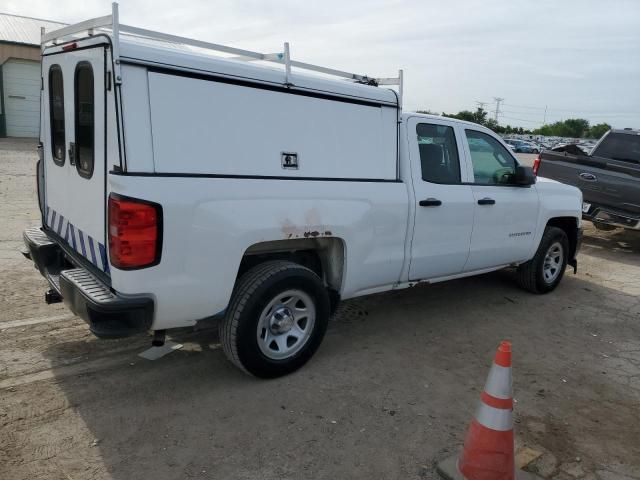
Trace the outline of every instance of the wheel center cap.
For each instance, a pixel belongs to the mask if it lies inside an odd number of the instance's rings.
[[[282,334],[290,331],[293,326],[294,322],[293,314],[289,308],[283,306],[276,309],[271,317],[270,324],[270,328],[272,333],[277,334]]]

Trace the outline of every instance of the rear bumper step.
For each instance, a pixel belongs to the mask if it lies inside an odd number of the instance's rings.
[[[149,330],[153,321],[154,303],[152,297],[142,296],[128,297],[114,292],[103,282],[86,269],[73,265],[60,246],[37,226],[24,231],[23,236],[29,255],[40,272],[48,281],[52,290],[61,297],[70,310],[88,323],[92,333],[101,338],[116,338],[128,336]]]

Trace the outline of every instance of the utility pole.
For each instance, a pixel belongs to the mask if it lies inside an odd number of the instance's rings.
[[[547,107],[545,104],[544,116],[543,121],[543,125],[546,125],[546,117],[547,111]]]
[[[500,103],[504,101],[504,98],[497,97],[493,97],[496,103],[495,116],[495,120],[497,124],[498,122],[498,120],[500,112]]]
[[[488,102],[475,101],[477,102],[475,102],[478,106],[478,108],[484,110],[484,106],[488,104]]]

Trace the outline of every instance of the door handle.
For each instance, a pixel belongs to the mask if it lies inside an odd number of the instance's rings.
[[[481,199],[480,199],[477,201],[478,205],[493,205],[496,203],[494,199],[486,197]]]
[[[70,142],[68,152],[70,165],[75,165],[76,161],[76,146],[75,142]]]
[[[419,201],[419,205],[425,207],[432,207],[439,206],[442,204],[441,200],[433,198],[427,198],[427,199]]]

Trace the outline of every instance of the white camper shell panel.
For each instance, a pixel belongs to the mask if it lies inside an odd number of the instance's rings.
[[[391,107],[268,90],[262,88],[149,71],[148,78],[155,172],[166,173],[344,178],[396,179],[397,110]],[[283,152],[297,154],[298,166],[294,169],[286,169],[281,165]],[[129,121],[125,104],[125,125]]]

